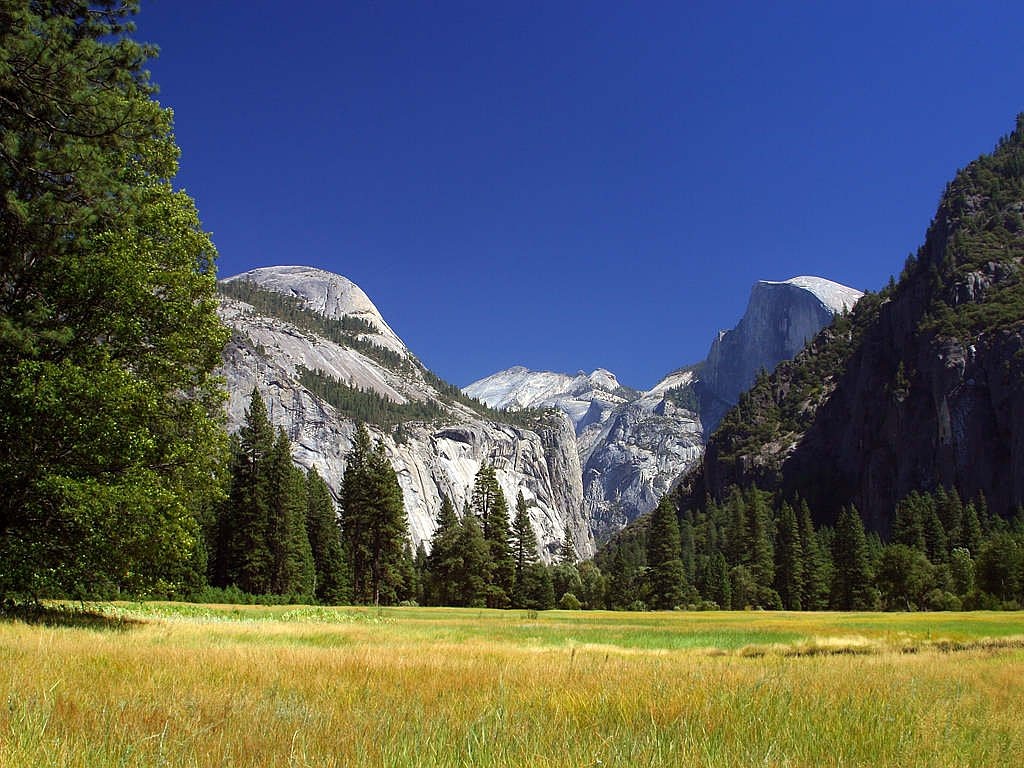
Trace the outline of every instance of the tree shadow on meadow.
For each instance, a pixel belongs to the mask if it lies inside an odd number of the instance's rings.
[[[139,619],[122,615],[111,615],[99,609],[84,604],[72,605],[66,604],[50,605],[38,603],[15,603],[7,602],[0,604],[0,622],[9,623],[18,622],[35,626],[88,629],[99,631],[126,632],[145,623]]]

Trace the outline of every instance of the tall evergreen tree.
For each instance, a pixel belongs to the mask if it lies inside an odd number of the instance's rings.
[[[350,571],[348,580],[351,586],[353,600],[358,603],[365,603],[371,600],[370,573],[370,522],[373,500],[370,476],[370,456],[373,450],[370,435],[363,424],[357,426],[352,446],[347,456],[341,491],[341,524],[345,555]]]
[[[436,527],[431,539],[431,550],[427,560],[427,581],[426,588],[427,602],[434,605],[459,605],[461,601],[461,593],[458,587],[458,580],[462,567],[461,545],[463,533],[453,506],[447,496],[442,496],[441,502],[436,521]]]
[[[283,428],[279,428],[275,443],[267,462],[268,524],[267,538],[272,557],[270,582],[272,592],[307,601],[312,600],[315,580],[315,569],[310,543],[306,529],[307,502],[305,476],[292,462],[290,441]]]
[[[831,558],[829,552],[821,543],[813,525],[809,508],[806,501],[800,501],[799,508],[800,543],[803,555],[803,583],[801,593],[801,605],[804,610],[823,610],[828,608],[832,576]]]
[[[891,528],[891,539],[893,543],[900,543],[923,551],[927,550],[924,531],[924,521],[926,509],[931,504],[915,490],[897,504]]]
[[[574,567],[578,561],[578,557],[573,532],[570,526],[566,525],[563,538],[559,550],[559,564],[568,567]]]
[[[385,452],[382,444],[378,444],[370,457],[369,468],[371,483],[370,497],[373,501],[367,518],[370,559],[370,584],[373,604],[392,604],[402,598],[403,590],[408,590],[409,585],[405,584],[405,577],[411,565],[411,553],[408,549],[408,532],[402,491],[393,467]]]
[[[237,440],[233,442],[233,454],[231,462],[231,490],[221,518],[221,539],[223,550],[224,572],[223,585],[233,584],[243,591],[253,594],[265,594],[271,591],[271,573],[274,561],[270,546],[269,474],[268,463],[274,447],[274,432],[269,420],[264,402],[258,390],[254,389]]]
[[[962,545],[963,523],[963,503],[955,486],[947,493],[946,498],[939,506],[937,510],[940,518],[950,551]]]
[[[487,594],[487,606],[494,608],[504,608],[510,604],[515,578],[515,563],[510,542],[508,506],[504,493],[499,486],[493,465],[484,464],[477,474],[472,495],[473,511],[479,518],[484,538],[487,543],[491,568]]]
[[[856,507],[843,507],[837,519],[833,547],[834,574],[833,578],[832,599],[834,607],[841,610],[865,610],[873,607],[872,583],[873,577],[870,566],[867,541],[862,521]]]
[[[680,524],[680,556],[683,564],[685,580],[689,584],[693,584],[695,580],[696,568],[696,551],[694,518],[692,510],[687,509],[683,515]]]
[[[334,502],[327,484],[314,467],[307,474],[307,499],[306,528],[315,567],[315,596],[322,604],[343,604],[350,599],[347,579],[348,569],[344,559],[340,528]]]
[[[460,526],[458,570],[455,575],[455,583],[458,594],[457,605],[472,607],[482,607],[486,605],[491,569],[490,553],[480,525],[475,515],[466,510],[461,521]]]
[[[675,507],[667,494],[661,500],[651,515],[647,540],[647,560],[650,575],[652,607],[661,610],[670,610],[683,602],[686,592],[686,584],[683,564],[681,558],[680,532]]]
[[[926,547],[925,552],[929,560],[935,564],[945,563],[948,559],[948,540],[937,510],[939,506],[939,502],[928,506],[925,510],[925,516],[923,520],[923,533]],[[942,505],[948,504],[948,497],[943,493]]]
[[[342,487],[342,532],[351,569],[352,595],[356,602],[379,604],[397,602],[404,586],[403,574],[407,555],[407,527],[401,488],[394,470],[382,446],[373,447],[366,426],[359,425],[347,461]]]
[[[732,601],[732,595],[729,569],[724,556],[720,551],[715,551],[709,561],[706,592],[704,596],[713,601],[720,607],[724,609],[731,607]]]
[[[774,565],[773,528],[770,508],[767,494],[754,487],[750,487],[746,495],[748,529],[745,561],[759,586],[772,588],[775,580]]]
[[[729,490],[728,497],[723,511],[725,526],[725,541],[724,554],[731,567],[748,561],[748,542],[749,530],[747,510],[747,505],[741,490],[733,485]]]
[[[972,556],[976,557],[980,549],[983,539],[983,535],[982,526],[978,514],[976,505],[972,502],[964,506],[961,534],[961,540],[963,547],[967,549]]]
[[[775,586],[785,608],[789,610],[801,610],[803,606],[802,594],[804,587],[804,559],[799,526],[795,512],[788,503],[783,503],[780,511],[777,529]]]
[[[537,551],[538,545],[536,536],[529,516],[527,503],[521,491],[517,497],[515,515],[512,526],[512,552],[515,564],[514,585],[511,598],[512,607],[517,608],[526,607],[530,597],[529,567],[537,562],[538,558]]]

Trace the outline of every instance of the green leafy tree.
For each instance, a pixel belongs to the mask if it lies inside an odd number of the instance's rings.
[[[315,568],[315,596],[321,604],[345,604],[350,598],[347,577],[348,568],[345,561],[335,504],[327,484],[314,467],[307,474],[306,482],[307,494],[306,528]]]
[[[556,602],[560,602],[564,594],[571,593],[577,596],[582,589],[582,584],[578,568],[574,565],[567,565],[559,563],[548,568],[551,578]]]
[[[605,608],[605,600],[606,580],[600,569],[593,560],[587,560],[580,563],[578,567],[580,582],[580,591],[578,596],[584,608],[592,610]]]
[[[923,552],[916,548],[896,543],[886,546],[883,550],[876,579],[884,607],[889,609],[912,610],[922,607],[926,593],[933,587],[933,567]]]
[[[973,591],[975,584],[975,564],[969,551],[962,547],[957,547],[952,551],[950,559],[950,571],[952,586],[954,593],[960,596],[965,596]]]
[[[976,582],[979,589],[1005,602],[1021,598],[1021,569],[1024,550],[1016,537],[1007,533],[997,533],[986,541],[981,547],[976,562]]]
[[[113,1],[92,7],[86,2],[2,2],[0,13],[0,286],[0,596],[168,591],[179,585],[202,532],[195,516],[221,494],[226,443],[221,420],[222,391],[212,376],[228,335],[216,316],[214,249],[189,196],[172,188],[179,153],[173,141],[171,112],[155,102],[146,64],[156,51],[129,39],[135,3]]]
[[[525,603],[523,607],[534,610],[547,610],[555,607],[555,595],[551,570],[540,563],[532,563],[526,567],[524,578],[524,585]]]

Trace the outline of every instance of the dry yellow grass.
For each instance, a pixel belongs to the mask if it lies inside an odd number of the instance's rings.
[[[1002,626],[1007,640],[985,645],[977,632],[943,632],[970,650],[947,651],[921,618],[873,619],[775,614],[543,614],[539,617],[474,611],[308,612],[259,612],[185,617],[141,611],[145,619],[120,630],[0,623],[0,678],[5,702],[0,714],[0,766],[46,766],[1002,766],[1016,765],[1024,751],[1024,653],[1018,645],[1021,617],[986,617],[984,627]],[[654,640],[697,626],[724,633],[762,630],[766,642],[683,648],[659,647],[657,642],[623,642],[631,625],[638,637],[655,631]],[[772,635],[800,635],[800,626],[810,630],[795,640],[771,642]],[[955,628],[948,615],[931,620]],[[593,642],[605,625],[608,642]],[[849,620],[863,631],[850,633]]]

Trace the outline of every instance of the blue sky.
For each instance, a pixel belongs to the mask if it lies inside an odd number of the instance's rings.
[[[310,264],[348,276],[365,290],[409,347],[440,375],[460,385],[514,364],[571,372],[606,366],[625,384],[644,389],[674,368],[703,359],[715,331],[736,324],[755,281],[812,274],[877,291],[920,243],[945,184],[958,168],[992,147],[1024,107],[1024,3],[987,3],[385,2],[143,1],[136,37],[163,50],[151,67],[163,103],[173,108],[182,160],[177,182],[193,196],[220,252],[221,275],[274,264]]]

